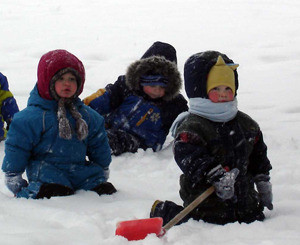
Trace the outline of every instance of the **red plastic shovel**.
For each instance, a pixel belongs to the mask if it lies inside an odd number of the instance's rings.
[[[163,221],[161,217],[154,218],[142,219],[127,221],[122,221],[118,223],[115,234],[127,238],[129,241],[134,240],[141,240],[145,238],[149,234],[155,233],[159,237],[163,236],[166,232],[180,221],[196,207],[201,203],[209,196],[213,193],[215,189],[214,189],[213,185],[209,188],[199,196],[178,214],[164,226],[162,228]]]

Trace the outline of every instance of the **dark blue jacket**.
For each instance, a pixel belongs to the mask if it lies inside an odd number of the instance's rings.
[[[4,127],[4,122],[6,122],[8,128],[15,113],[19,111],[15,98],[14,98],[12,93],[9,91],[9,87],[7,79],[1,72],[0,74],[0,141],[2,140],[1,139],[5,139],[7,131]]]
[[[160,149],[164,143],[169,131],[170,127],[178,114],[188,109],[187,102],[182,95],[179,94],[170,100],[158,99],[154,100],[149,97],[141,90],[132,90],[126,85],[126,76],[120,76],[114,84],[110,84],[106,86],[106,90],[104,94],[92,100],[89,104],[89,106],[105,117],[106,128],[110,128],[121,129],[136,136],[141,142],[144,148],[151,148],[155,151]]]

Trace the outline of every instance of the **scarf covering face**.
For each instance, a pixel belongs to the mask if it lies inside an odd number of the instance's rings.
[[[227,122],[233,119],[236,115],[238,111],[237,103],[237,99],[236,98],[232,101],[228,102],[216,103],[213,102],[208,99],[198,97],[196,98],[190,98],[189,103],[190,107],[188,112],[184,112],[179,115],[178,116],[173,123],[170,129],[171,133],[172,131],[172,136],[175,137],[175,133],[177,129],[177,128],[184,119],[191,113],[202,117],[215,122]]]

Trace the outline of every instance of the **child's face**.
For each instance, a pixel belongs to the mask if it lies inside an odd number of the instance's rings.
[[[77,84],[76,77],[71,73],[67,73],[63,75],[55,82],[55,90],[58,96],[62,98],[69,98],[73,96],[76,93],[77,89]]]
[[[219,103],[224,102],[233,101],[234,97],[233,92],[229,87],[222,85],[221,85],[214,88],[209,91],[208,96],[211,101],[215,103]]]
[[[148,86],[143,86],[143,90],[145,94],[146,93],[150,98],[155,99],[163,97],[165,94],[165,88],[160,86],[150,86],[146,85]]]

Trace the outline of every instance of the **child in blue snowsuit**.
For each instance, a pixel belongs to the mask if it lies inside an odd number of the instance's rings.
[[[179,92],[182,84],[180,74],[177,68],[177,60],[175,48],[169,44],[161,42],[155,42],[138,61],[132,63],[128,68],[125,76],[119,76],[118,80],[113,84],[107,85],[105,89],[100,89],[95,93],[84,99],[84,103],[92,108],[105,117],[105,123],[111,149],[113,155],[119,155],[125,152],[135,152],[140,148],[144,149],[151,148],[155,151],[159,151],[163,145],[169,132],[170,127],[178,114],[188,109],[187,102]]]
[[[85,78],[85,71],[82,62],[72,54],[65,50],[55,50],[42,55],[38,65],[38,78],[37,83],[30,95],[27,107],[15,115],[5,142],[5,156],[3,162],[2,169],[5,173],[5,181],[8,189],[12,191],[16,197],[21,197],[37,199],[46,197],[71,195],[77,190],[81,189],[94,191],[99,194],[113,194],[116,190],[113,185],[107,181],[109,174],[109,167],[111,160],[110,150],[104,126],[104,119],[92,109],[84,105],[78,97],[83,89]],[[26,171],[28,182],[21,176]]]
[[[17,113],[19,110],[18,106],[15,99],[12,94],[10,90],[9,92],[9,87],[7,79],[1,72],[0,75],[0,142],[6,138],[7,130],[8,130],[13,117],[15,113]],[[6,123],[6,126],[3,124]]]
[[[267,147],[264,142],[262,133],[258,124],[248,115],[238,110],[237,103],[238,75],[236,69],[238,65],[233,63],[226,55],[216,51],[207,51],[192,55],[186,62],[184,69],[185,88],[189,101],[189,112],[183,113],[174,121],[171,130],[175,138],[174,147],[174,158],[183,173],[180,177],[180,196],[183,201],[183,207],[170,201],[163,202],[158,200],[153,204],[150,217],[162,217],[165,224],[192,202],[196,198],[211,186],[214,186],[215,192],[204,201],[180,222],[184,222],[191,218],[221,225],[232,222],[249,223],[257,220],[262,221],[265,217],[263,212],[264,208],[273,209],[272,198],[272,186],[270,182],[270,171],[272,167],[267,156]]]

